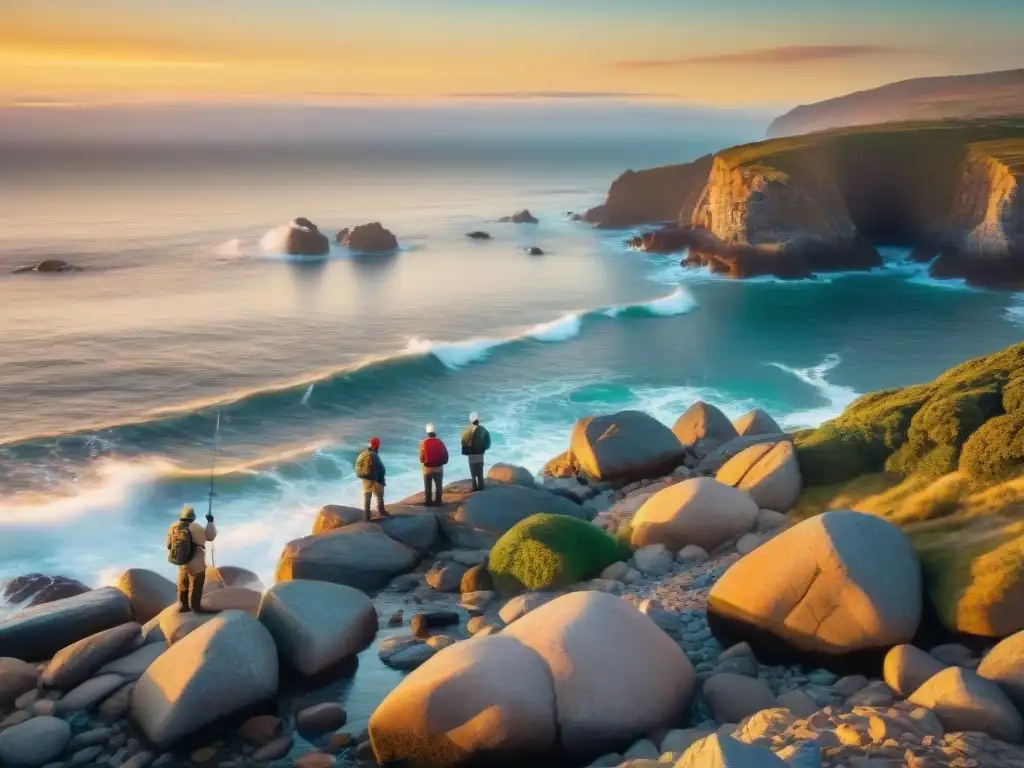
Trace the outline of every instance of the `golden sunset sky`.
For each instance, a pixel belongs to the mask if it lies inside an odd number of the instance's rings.
[[[821,0],[360,0],[0,0],[0,103],[92,102],[158,99],[218,101],[245,99],[303,100],[484,98],[526,96],[651,98],[725,107],[804,103],[905,78],[1024,67],[1024,0]]]

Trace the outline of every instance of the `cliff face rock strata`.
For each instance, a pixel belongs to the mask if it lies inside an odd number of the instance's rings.
[[[636,237],[629,243],[637,249],[665,253],[687,251],[684,266],[708,266],[715,272],[735,277],[770,275],[785,278],[804,278],[818,272],[870,269],[882,263],[873,243],[911,247],[917,261],[933,261],[933,277],[962,277],[979,284],[1012,288],[1024,282],[1024,197],[1019,192],[1024,159],[1024,120],[1009,119],[1000,121],[902,124],[856,128],[740,146],[718,153],[711,162],[707,182],[692,208],[681,206],[677,225]],[[654,177],[635,173],[630,179],[641,202],[658,198]],[[620,212],[627,209],[614,185],[608,206],[614,198]]]
[[[627,170],[612,183],[605,203],[589,210],[581,217],[584,221],[606,229],[625,228],[660,221],[675,221],[685,212],[687,218],[696,204],[707,182],[712,163],[712,155],[705,155],[689,163],[660,167],[639,171]]]
[[[964,162],[952,213],[939,235],[941,241],[940,254],[932,266],[931,272],[934,277],[964,277],[977,284],[1000,286],[1018,286],[1024,283],[1024,158],[1024,141],[994,141],[980,143],[972,146]]]

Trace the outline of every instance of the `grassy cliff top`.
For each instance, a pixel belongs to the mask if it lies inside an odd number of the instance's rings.
[[[797,136],[782,137],[738,146],[723,151],[717,156],[730,166],[785,173],[791,172],[810,159],[833,157],[839,159],[855,154],[870,152],[882,155],[905,152],[909,149],[915,153],[940,154],[951,152],[962,156],[973,146],[991,147],[990,151],[995,155],[1017,158],[1024,149],[1024,116],[975,120],[921,121],[850,127]]]
[[[959,470],[983,486],[1003,482],[1024,473],[1024,344],[1018,344],[996,353],[960,364],[929,383],[872,393],[859,398],[837,418],[798,435],[796,444],[805,486],[838,484],[869,473],[886,472],[902,476],[919,475],[936,478]]]

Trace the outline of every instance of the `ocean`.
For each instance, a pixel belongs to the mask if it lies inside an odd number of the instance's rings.
[[[597,204],[621,170],[684,161],[720,147],[722,139],[695,135],[650,139],[397,140],[277,145],[2,148],[5,183],[0,188],[0,580],[28,572],[60,573],[98,587],[132,565],[174,576],[164,552],[165,531],[185,502],[205,510],[218,413],[220,417],[214,508],[220,530],[216,562],[252,568],[269,583],[282,545],[310,531],[316,509],[325,504],[360,504],[361,497],[351,464],[370,436],[379,435],[393,502],[422,488],[416,449],[429,421],[454,451],[469,411],[478,411],[495,439],[488,458],[534,469],[566,448],[572,424],[580,416],[629,408],[645,409],[669,425],[697,398],[735,415],[761,405],[788,427],[812,426],[840,412],[859,393],[926,380],[952,365],[1020,340],[1024,309],[1021,297],[933,281],[899,249],[887,248],[884,269],[793,283],[764,279],[737,283],[680,267],[678,257],[646,255],[626,248],[627,231],[595,231],[565,215]],[[378,220],[397,234],[402,251],[388,257],[354,256],[337,245],[324,263],[302,264],[273,251],[274,229],[297,216],[309,217],[331,236],[342,227]],[[57,257],[87,268],[71,275],[8,275],[13,267]],[[541,223],[517,226],[494,220],[528,207]],[[469,476],[456,457],[445,480]],[[469,240],[466,231],[489,230],[491,241]]]

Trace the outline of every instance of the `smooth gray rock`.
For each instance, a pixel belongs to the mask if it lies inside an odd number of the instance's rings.
[[[534,476],[529,470],[523,467],[499,462],[491,466],[487,475],[488,480],[531,488],[535,487],[536,483]]]
[[[1024,740],[1024,720],[997,684],[961,667],[948,667],[931,678],[909,697],[909,702],[932,711],[947,731],[980,731],[1007,742],[1020,743]]]
[[[416,550],[421,556],[433,547],[437,539],[439,528],[437,518],[431,511],[404,507],[396,505],[388,509],[390,516],[376,523],[389,537]]]
[[[161,654],[169,648],[165,641],[157,641],[143,646],[121,658],[107,663],[99,670],[99,674],[117,674],[129,680],[137,680]]]
[[[492,547],[502,535],[519,522],[537,513],[561,514],[585,520],[588,512],[578,504],[545,490],[506,484],[487,484],[484,491],[468,495],[452,508],[442,508],[441,524],[444,533],[455,546],[478,549]]]
[[[8,768],[34,768],[45,765],[62,753],[71,738],[71,726],[66,722],[55,717],[41,716],[30,720],[0,732],[0,764]]]
[[[271,634],[283,659],[293,668],[307,676],[317,674],[354,655],[371,643],[378,629],[378,619],[372,600],[359,590],[342,585],[315,581],[300,580],[277,584],[264,594],[257,617]]]
[[[23,694],[36,688],[39,673],[36,666],[15,658],[0,658],[0,710],[8,708],[14,704]]]
[[[131,700],[130,712],[133,720],[153,744],[163,749],[228,715],[270,698],[277,693],[279,678],[277,646],[264,625],[246,613],[227,610],[174,645],[152,664],[136,685]]]
[[[412,569],[419,558],[415,550],[387,536],[380,527],[372,523],[357,523],[321,534],[293,540],[285,546],[277,565],[276,580],[280,582],[301,579],[325,581],[367,590],[383,587],[394,576]]]
[[[125,594],[131,604],[134,620],[140,624],[145,624],[178,599],[177,586],[174,582],[153,571],[133,568],[125,571],[119,577],[115,586]]]
[[[77,712],[85,712],[93,709],[109,696],[126,685],[129,681],[118,675],[108,674],[90,679],[70,691],[57,702],[57,711],[62,714]]]
[[[128,653],[140,638],[141,628],[139,624],[131,622],[95,634],[79,641],[59,651],[45,668],[40,679],[44,686],[64,690],[73,688],[93,676],[103,665]]]
[[[437,651],[420,638],[388,638],[382,642],[379,651],[380,658],[387,665],[395,669],[408,670],[418,667],[434,656]]]
[[[18,658],[27,661],[40,661],[49,659],[61,649],[91,635],[132,621],[132,612],[128,598],[116,587],[106,587],[68,598],[23,610],[9,615],[0,624],[0,656]]]

